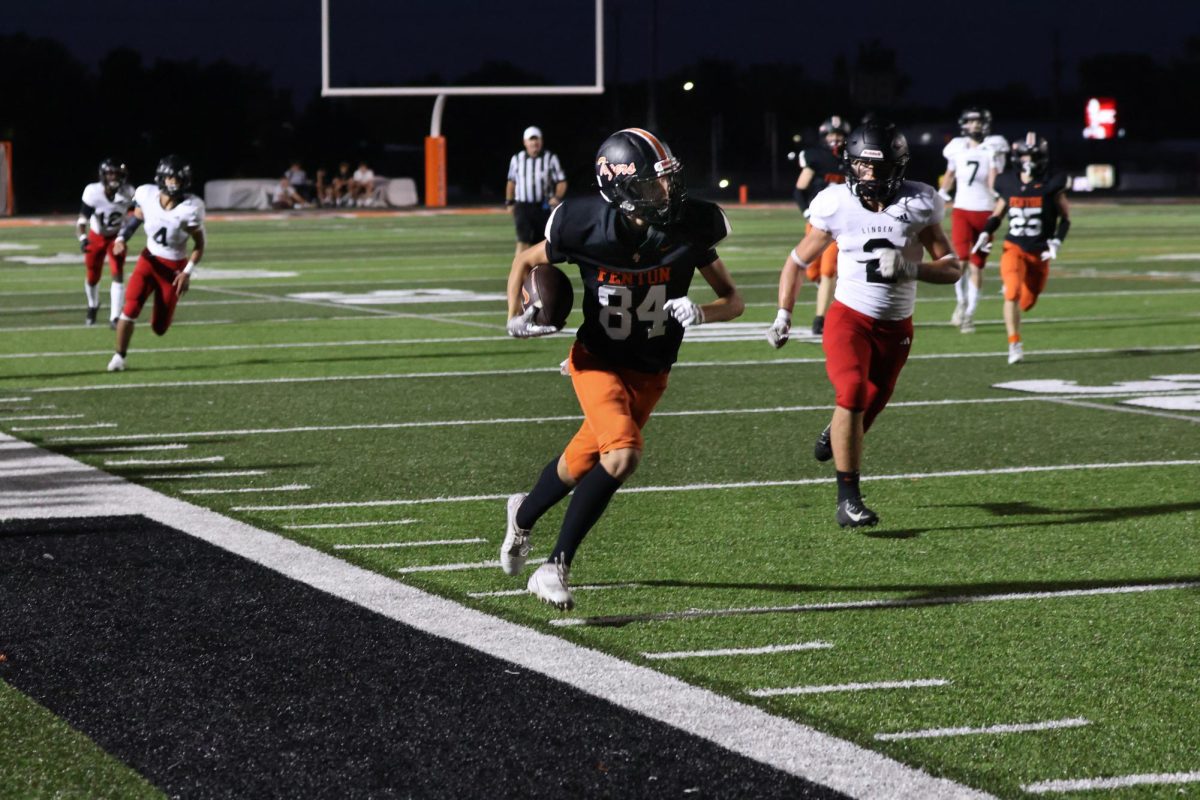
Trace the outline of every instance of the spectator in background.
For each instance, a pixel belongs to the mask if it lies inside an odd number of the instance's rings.
[[[537,126],[528,126],[523,133],[524,149],[510,159],[505,195],[505,204],[513,214],[517,240],[515,253],[519,253],[542,241],[551,210],[561,202],[567,189],[565,175],[557,156],[543,147],[542,133]]]
[[[316,172],[316,177],[314,187],[314,199],[316,204],[320,207],[329,207],[334,205],[333,187],[329,183],[326,170],[322,168],[318,168]]]
[[[347,206],[352,204],[354,198],[352,189],[353,181],[353,175],[351,171],[349,162],[341,161],[337,172],[333,177],[331,188],[334,204],[338,206]]]
[[[351,184],[353,196],[357,205],[362,206],[374,205],[375,175],[366,162],[361,161],[357,170],[353,174]]]
[[[307,176],[306,172],[298,161],[291,163],[290,167],[285,171],[284,176],[294,191],[302,197],[306,202],[312,199],[312,187]]]
[[[281,178],[279,184],[275,189],[272,196],[272,205],[274,209],[286,210],[303,208],[309,206],[304,197],[300,195],[286,177]]]

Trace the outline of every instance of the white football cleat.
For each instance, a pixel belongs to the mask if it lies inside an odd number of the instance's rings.
[[[563,611],[570,611],[574,605],[573,597],[568,586],[568,575],[569,569],[560,561],[553,561],[542,564],[530,577],[527,584],[527,589],[541,600]]]
[[[527,496],[524,492],[510,495],[507,502],[507,521],[506,534],[500,552],[500,562],[502,570],[507,574],[514,576],[520,574],[524,567],[531,549],[530,536],[530,530],[523,530],[518,527],[516,521],[516,514]]]
[[[960,332],[964,334],[975,333],[976,327],[972,316],[964,313],[962,316],[960,326]]]
[[[119,353],[115,353],[107,366],[107,371],[114,372],[124,371],[126,366],[124,357],[122,357]]]
[[[1009,344],[1008,364],[1012,365],[1023,361],[1023,346],[1021,342],[1014,342]]]
[[[965,309],[965,305],[962,303],[957,304],[950,320],[950,324],[956,327],[961,326]]]

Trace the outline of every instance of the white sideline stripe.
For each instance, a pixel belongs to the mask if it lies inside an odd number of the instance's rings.
[[[485,370],[467,370],[436,372],[392,373],[314,377],[286,377],[274,378],[95,384],[91,385],[29,388],[23,391],[41,394],[45,393],[212,386],[262,385],[324,382],[425,379],[506,376],[542,373],[560,374],[558,366],[544,367]],[[1115,348],[1048,349],[1035,351],[1037,355],[1075,355],[1141,352],[1148,353],[1189,352],[1200,350],[1200,344],[1195,345],[1131,346]],[[774,367],[791,364],[824,364],[824,356],[807,358],[774,358],[722,361],[676,362],[674,369],[747,366],[758,367]],[[1005,350],[982,352],[922,354],[911,355],[908,361],[971,358],[1005,358]]]
[[[1200,466],[1200,459],[1183,460],[1077,464],[1031,466],[884,475],[863,477],[863,481],[904,480],[957,477],[1000,475],[1099,469],[1116,469],[1167,466]],[[298,505],[274,506],[234,507],[234,511],[283,511],[331,508],[403,506],[480,501],[502,499],[510,496],[510,492],[477,495],[367,501],[328,502]],[[676,485],[621,487],[620,493],[646,493],[700,491],[729,489],[784,487],[827,484],[830,478],[823,477],[805,479]]]
[[[983,734],[1005,734],[1079,727],[1090,725],[1090,720],[1083,718],[1073,718],[1033,723],[1001,724],[983,727],[962,727],[942,728],[886,733],[875,733],[875,740],[887,741]]]
[[[1200,416],[1192,416],[1161,411],[1123,406],[1108,405],[1067,398],[1045,398],[1063,405],[1107,411],[1144,415],[1183,421],[1195,424],[1200,424]]]
[[[225,456],[212,456],[208,457],[177,459],[141,459],[107,460],[103,461],[105,466],[156,466],[224,462]]]
[[[131,434],[118,436],[66,437],[53,439],[55,443],[70,442],[135,440],[139,439],[266,435],[361,430],[385,430],[485,425],[536,424],[551,422],[577,422],[583,419],[581,414],[568,415],[422,421],[274,428],[240,429]],[[912,408],[1040,402],[1072,399],[1078,395],[1046,395],[1025,394],[1016,396],[890,402],[888,408]],[[721,416],[807,412],[831,412],[831,404],[825,403],[809,405],[664,411],[655,411],[655,418],[702,416]],[[1087,395],[1101,399],[1171,395],[1174,390],[1161,392],[1129,391]],[[1193,421],[1189,416],[1181,418]]]
[[[342,341],[219,345],[187,347],[150,347],[138,355],[152,355],[158,353],[192,353],[255,350],[382,346],[509,341],[509,336],[501,334],[489,336],[395,339],[381,340],[352,340]],[[109,348],[104,350],[84,351],[59,351],[32,353],[16,353],[0,354],[0,359],[18,359],[108,355],[113,351]],[[564,338],[569,334],[558,334],[556,338]]]
[[[238,477],[259,476],[268,474],[268,470],[223,470],[218,471],[191,473],[161,474],[140,476],[140,480],[185,480],[209,478]]]
[[[1022,785],[1022,791],[1036,794],[1045,793],[1083,791],[1103,789],[1112,789],[1143,785],[1180,784],[1200,782],[1200,771],[1187,772],[1144,774],[1138,774],[1106,778],[1063,780],[1052,780]]]
[[[603,700],[704,739],[746,757],[862,800],[989,800],[991,795],[903,764],[874,751],[650,669],[477,611],[228,517],[28,445],[29,455],[56,458],[58,463],[91,469],[95,480],[82,485],[69,482],[71,509],[46,508],[33,496],[22,510],[6,512],[6,518],[23,517],[128,515],[138,513],[273,570],[285,576],[399,622],[556,680]]]
[[[0,327],[0,332],[25,332],[59,330],[80,330],[82,326],[78,324],[58,324],[53,325],[7,327]],[[201,320],[199,321],[188,321],[172,322],[172,327],[185,326],[197,326],[223,324],[233,324],[235,320]]]
[[[15,432],[57,431],[108,428],[113,428],[118,427],[118,423],[92,423],[90,424],[64,425],[44,426],[14,426],[10,429]]]
[[[1085,589],[985,595],[963,595],[900,599],[887,599],[774,606],[715,609],[694,609],[677,612],[664,612],[591,618],[577,617],[551,619],[550,624],[558,627],[602,624],[607,625],[748,615],[923,607],[945,605],[1110,595],[1200,588],[1200,581],[1161,584],[1127,585]]]
[[[4,403],[25,402],[31,401],[32,397],[5,397],[0,399],[0,403]]]
[[[644,584],[634,583],[618,583],[620,584],[574,585],[570,586],[571,592],[588,591],[597,591],[611,589],[643,588]],[[508,590],[477,592],[468,592],[467,596],[475,599],[489,597],[506,597],[521,596],[529,594],[527,589]]]
[[[333,545],[334,550],[394,548],[478,543],[486,542],[488,540],[479,536],[470,538],[449,539],[403,542],[364,544],[341,544]]]
[[[281,526],[285,529],[331,529],[361,527],[374,527],[388,525],[399,525],[417,523],[418,519],[401,519],[399,520],[393,520],[366,522],[332,523],[288,525]]]
[[[885,681],[862,683],[853,683],[833,685],[819,685],[788,687],[771,689],[763,689],[747,690],[747,694],[757,697],[768,697],[872,690],[885,689],[919,688],[934,687],[949,685],[950,681],[943,679],[916,679],[918,680]]]
[[[446,564],[436,565],[422,565],[398,568],[394,571],[401,574],[452,571],[463,571],[489,568],[500,569],[500,563],[497,559],[490,561]],[[547,559],[528,559],[526,564],[540,564],[545,563]]]
[[[85,414],[80,413],[78,414],[35,415],[26,415],[6,417],[0,417],[0,421],[6,422],[15,421],[59,420],[84,418]]]
[[[191,495],[206,495],[240,493],[251,493],[285,491],[301,491],[310,489],[311,486],[304,484],[288,484],[272,487],[259,487],[228,489],[200,489],[182,490],[182,494]]]
[[[155,451],[178,450],[187,449],[191,445],[184,443],[169,443],[167,444],[137,445],[101,448],[90,451],[94,453],[142,452],[149,451]]]
[[[834,648],[832,644],[823,641],[808,642],[782,645],[773,645],[750,648],[732,648],[690,651],[682,651],[660,652],[655,653],[643,652],[642,656],[648,659],[657,660],[712,657],[769,654]]]

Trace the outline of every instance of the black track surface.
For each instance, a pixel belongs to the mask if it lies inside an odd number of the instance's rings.
[[[0,677],[62,717],[173,797],[369,797],[544,798],[617,797],[839,798],[843,795],[771,768],[512,664],[423,633],[297,582],[173,529],[138,516],[104,518],[16,521],[0,524],[0,651],[7,655]]]

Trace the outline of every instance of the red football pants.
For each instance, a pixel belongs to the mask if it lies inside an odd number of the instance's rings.
[[[911,317],[894,321],[878,320],[854,310],[835,300],[827,313],[823,339],[827,374],[835,389],[837,406],[864,413],[863,426],[866,432],[892,396],[898,377],[906,362],[912,342],[913,328]]]

